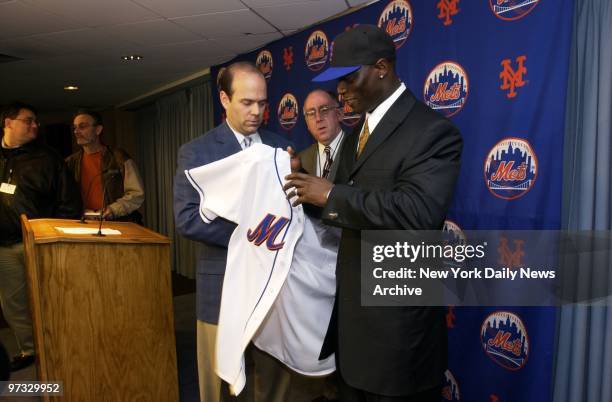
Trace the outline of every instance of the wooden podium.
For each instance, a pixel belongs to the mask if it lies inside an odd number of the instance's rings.
[[[152,231],[132,223],[104,222],[103,228],[117,230],[122,233],[101,237],[90,234],[68,234],[56,228],[90,228],[97,232],[98,222],[50,219],[29,220],[22,216],[27,278],[29,287],[39,381],[63,381],[64,397],[43,397],[43,401],[107,401],[178,402],[178,385],[168,239]]]

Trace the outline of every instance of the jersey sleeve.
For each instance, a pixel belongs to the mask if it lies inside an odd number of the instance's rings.
[[[202,219],[205,223],[209,223],[218,216],[238,224],[240,207],[247,193],[247,176],[251,159],[249,149],[235,154],[225,158],[193,169],[185,170],[187,178],[200,196],[200,203],[199,212]]]

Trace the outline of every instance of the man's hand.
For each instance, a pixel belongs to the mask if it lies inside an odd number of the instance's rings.
[[[111,207],[106,207],[102,215],[103,219],[108,220],[112,220],[114,216],[112,210],[109,208]]]
[[[293,172],[297,172],[301,171],[301,163],[300,159],[293,148],[290,145],[286,150],[289,154],[291,159],[290,160],[291,171]]]
[[[286,192],[291,189],[287,196],[287,199],[291,199],[297,196],[297,199],[293,201],[292,205],[295,206],[305,203],[312,204],[316,206],[323,207],[327,202],[327,197],[334,184],[322,178],[302,173],[293,173],[285,177],[286,183],[283,188]]]

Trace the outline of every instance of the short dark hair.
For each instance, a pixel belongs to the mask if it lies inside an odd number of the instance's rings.
[[[73,118],[73,119],[80,115],[89,115],[94,120],[93,125],[103,125],[103,122],[102,117],[98,112],[88,109],[79,109],[74,113]]]
[[[3,109],[0,115],[1,120],[0,125],[4,129],[4,122],[6,118],[14,119],[18,116],[20,111],[24,109],[28,110],[37,115],[36,109],[32,106],[28,104],[21,102],[12,102]]]
[[[264,75],[254,63],[247,61],[239,61],[241,62],[236,62],[226,67],[220,68],[217,78],[217,87],[219,92],[224,91],[230,99],[233,93],[233,89],[232,87],[234,76],[238,71],[255,73],[259,75],[265,79]]]

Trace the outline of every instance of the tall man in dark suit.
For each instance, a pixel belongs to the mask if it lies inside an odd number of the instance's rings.
[[[286,149],[291,143],[274,133],[260,129],[267,100],[267,90],[264,76],[252,63],[238,62],[229,66],[219,74],[218,83],[220,100],[226,113],[226,121],[203,135],[180,147],[178,158],[178,166],[174,184],[174,212],[177,231],[185,237],[202,243],[201,253],[197,261],[197,340],[198,368],[201,402],[216,402],[227,397],[227,387],[215,373],[215,347],[221,295],[227,257],[227,248],[230,237],[237,225],[219,217],[206,225],[199,216],[200,196],[188,181],[184,171],[222,159],[238,152],[257,142]],[[278,362],[262,352],[254,350],[255,372],[255,402],[280,402],[285,400],[291,374]],[[244,202],[249,202],[246,193]],[[233,183],[228,183],[229,189]]]
[[[395,46],[389,35],[375,26],[361,25],[336,37],[331,67],[314,79],[319,80],[338,79],[338,93],[354,111],[365,114],[363,122],[345,141],[334,184],[324,179],[299,173],[288,175],[286,189],[294,188],[288,196],[298,195],[297,203],[308,203],[323,207],[322,218],[327,224],[343,228],[338,256],[336,306],[322,354],[335,350],[341,379],[340,392],[342,401],[415,402],[439,401],[443,374],[447,366],[447,335],[443,309],[428,307],[369,307],[360,305],[360,231],[378,229],[441,230],[451,200],[459,171],[462,142],[459,132],[450,122],[417,100],[399,79],[395,71]]]
[[[337,169],[341,146],[345,136],[341,124],[343,114],[338,102],[336,94],[322,89],[315,89],[308,94],[304,102],[304,115],[308,130],[316,142],[298,154],[303,168],[308,173],[333,181]]]

